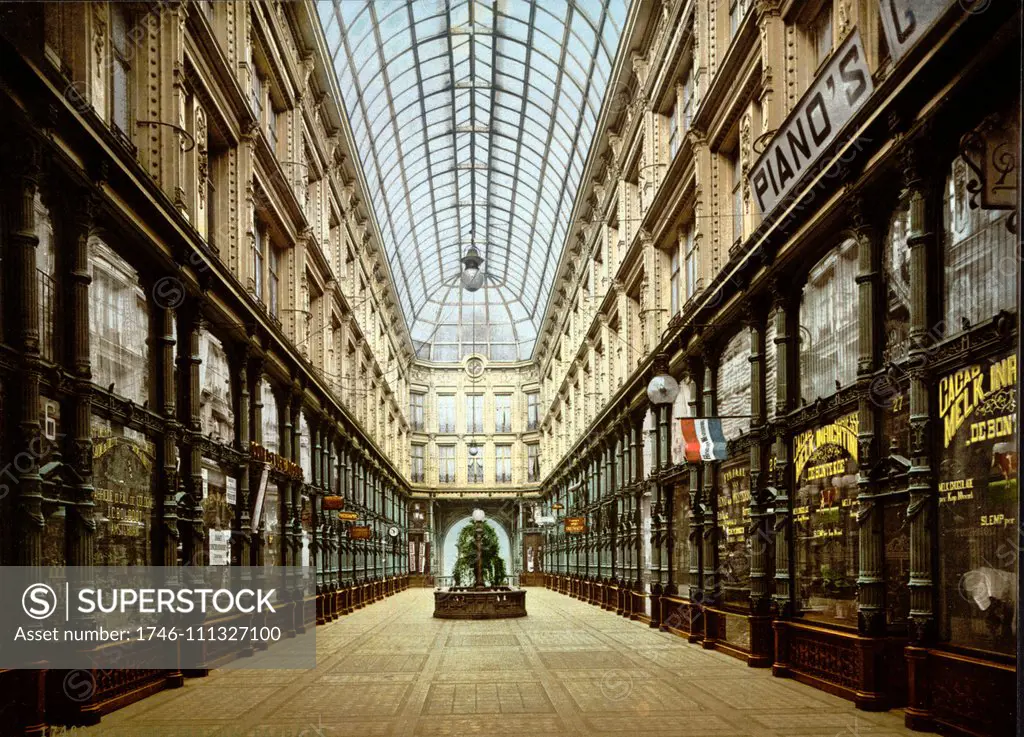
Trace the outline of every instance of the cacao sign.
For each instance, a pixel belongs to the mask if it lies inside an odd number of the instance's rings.
[[[337,516],[339,520],[353,522],[358,520],[358,513],[351,511],[339,511]]]
[[[568,534],[578,534],[586,532],[586,517],[568,517],[564,519],[564,531]]]
[[[303,481],[303,473],[302,469],[299,465],[284,457],[271,451],[255,442],[250,442],[250,452],[252,459],[256,462],[269,464],[272,469],[299,481]]]
[[[349,528],[349,539],[370,539],[372,536],[370,526],[354,526]]]
[[[344,508],[344,497],[335,495],[329,495],[322,498],[322,509],[327,510],[339,510]]]

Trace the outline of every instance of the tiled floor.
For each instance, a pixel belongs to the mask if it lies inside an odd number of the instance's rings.
[[[262,737],[464,737],[471,736],[546,737],[569,735],[669,737],[727,736],[872,737],[906,734],[900,712],[875,714],[855,711],[851,703],[761,670],[751,669],[737,661],[541,588],[528,591],[528,618],[488,622],[457,622],[432,619],[432,591],[415,588],[317,629],[318,667],[312,671],[217,671],[204,679],[187,681],[183,689],[163,692],[108,716],[96,727],[74,733],[107,737],[257,736]]]

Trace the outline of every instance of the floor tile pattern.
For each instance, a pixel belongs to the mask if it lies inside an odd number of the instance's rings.
[[[217,670],[204,679],[189,679],[183,688],[158,694],[105,717],[99,726],[73,732],[88,737],[403,737],[558,737],[562,735],[606,737],[789,737],[887,737],[906,734],[901,712],[869,713],[856,711],[851,703],[787,679],[773,678],[767,670],[749,668],[739,661],[547,590],[534,588],[528,592],[528,618],[491,622],[433,620],[431,591],[412,589],[317,629],[318,668],[310,671]]]

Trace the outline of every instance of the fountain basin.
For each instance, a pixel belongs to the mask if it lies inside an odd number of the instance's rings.
[[[435,603],[434,617],[450,619],[493,619],[512,618],[526,616],[525,599],[526,591],[522,589],[513,589],[509,587],[476,588],[472,587],[451,587],[434,591]]]

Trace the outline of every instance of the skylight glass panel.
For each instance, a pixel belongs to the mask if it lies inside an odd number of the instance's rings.
[[[531,354],[555,267],[563,246],[568,219],[626,14],[626,0],[545,0],[535,3],[518,0],[322,0],[317,8],[334,64],[375,213],[418,355],[451,362],[472,351],[488,353],[493,360],[527,359]],[[464,293],[459,284],[460,257],[473,241],[484,255],[485,285],[477,294]],[[438,325],[458,322],[471,334],[467,340],[455,334],[438,335]]]

